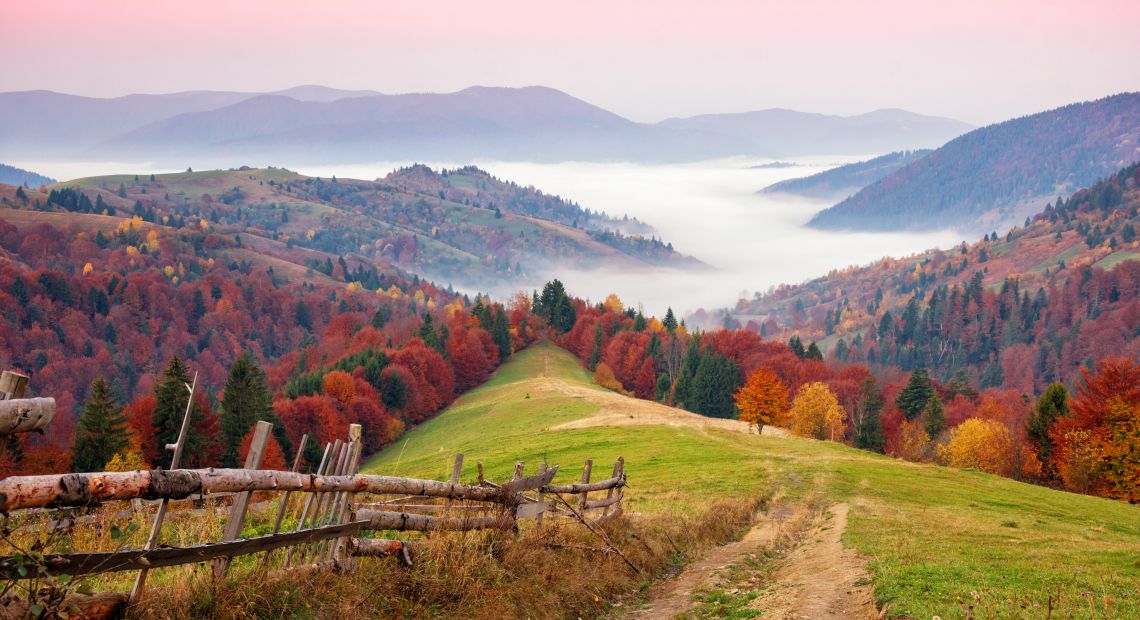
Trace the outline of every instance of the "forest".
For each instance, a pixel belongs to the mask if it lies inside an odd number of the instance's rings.
[[[977,129],[948,142],[925,157],[872,184],[834,206],[815,215],[809,225],[828,229],[890,230],[955,228],[973,233],[1004,228],[1029,212],[1034,213],[1061,188],[1071,191],[1088,186],[1137,159],[1136,144],[1140,134],[1140,93],[1124,93],[1085,103],[1077,103]]]

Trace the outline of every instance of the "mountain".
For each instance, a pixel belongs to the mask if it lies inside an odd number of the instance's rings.
[[[897,109],[886,109],[849,117],[799,112],[785,109],[769,109],[758,111],[730,114],[712,114],[662,121],[659,126],[672,129],[735,138],[747,144],[752,152],[774,157],[820,154],[850,155],[936,147],[974,127],[952,119],[921,115]]]
[[[823,349],[843,361],[899,366],[905,369],[924,367],[945,381],[960,370],[983,387],[1003,385],[1030,393],[1055,380],[1078,385],[1081,371],[1094,360],[1114,354],[1140,359],[1140,212],[1140,164],[1134,164],[1091,187],[1049,206],[1022,227],[1014,227],[1003,238],[991,233],[977,243],[839,270],[799,285],[783,287],[740,303],[729,312],[728,323],[743,325],[769,338],[785,340],[794,335],[820,343]],[[724,325],[725,317],[702,314],[689,320],[690,325]]]
[[[258,160],[289,164],[397,160],[469,161],[475,159],[550,161],[691,161],[739,155],[770,157],[787,154],[851,154],[935,146],[970,128],[962,123],[890,109],[847,118],[780,110],[668,120],[657,124],[637,123],[559,91],[543,87],[508,88],[472,87],[454,93],[384,95],[370,91],[345,91],[316,86],[303,86],[272,93],[196,92],[99,99],[39,91],[0,94],[0,157],[56,159],[143,159],[171,167],[231,167]]]
[[[0,164],[0,183],[15,185],[26,185],[33,187],[55,183],[54,179],[40,175],[36,173],[4,164]]]
[[[860,189],[926,156],[931,150],[918,150],[916,151],[898,151],[868,160],[841,166],[805,177],[786,180],[765,187],[759,192],[764,194],[779,193],[792,194],[822,200],[837,200],[849,196]]]
[[[809,224],[817,228],[861,230],[926,230],[953,228],[976,233],[1003,229],[1039,211],[1048,199],[1089,185],[1140,158],[1140,93],[1125,93],[1090,102],[1079,103],[981,128],[953,140],[931,154],[870,185],[840,203],[817,214]]]
[[[701,267],[699,262],[675,252],[670,245],[653,237],[651,228],[635,220],[609,218],[552,195],[500,180],[474,167],[436,172],[422,165],[400,169],[377,181],[308,177],[278,168],[191,172],[147,176],[121,175],[78,179],[50,187],[47,195],[29,192],[26,200],[11,203],[24,209],[109,214],[119,218],[138,216],[149,222],[167,222],[176,229],[201,221],[220,234],[243,238],[243,246],[270,252],[268,240],[344,258],[365,271],[389,265],[436,281],[482,290],[506,290],[539,282],[554,268],[588,270],[603,267],[650,271],[654,266]],[[335,275],[333,261],[305,262],[308,266],[344,282],[362,281],[366,287],[375,288],[366,274],[348,273],[358,268],[345,266]]]

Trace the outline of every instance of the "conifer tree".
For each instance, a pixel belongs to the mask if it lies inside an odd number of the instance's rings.
[[[274,424],[274,436],[281,442],[279,436],[285,436],[284,427],[272,412],[271,403],[272,398],[268,388],[266,375],[248,352],[244,352],[231,365],[225,386],[221,406],[220,419],[223,445],[222,462],[223,467],[239,467],[239,452],[242,440],[257,421],[267,421]],[[283,444],[282,450],[288,452]]]
[[[1043,463],[1050,464],[1053,448],[1049,434],[1049,430],[1059,418],[1068,417],[1070,413],[1068,403],[1069,395],[1065,385],[1058,383],[1054,383],[1049,385],[1037,401],[1034,409],[1031,413],[1027,426],[1027,435],[1037,452],[1039,460]]]
[[[861,400],[859,407],[860,418],[855,430],[854,445],[862,449],[882,453],[885,446],[885,438],[881,422],[880,414],[885,402],[873,377],[867,377],[860,386]]]
[[[906,386],[900,392],[895,402],[896,406],[902,411],[908,420],[912,420],[922,413],[928,402],[934,395],[934,389],[927,368],[918,368],[911,375]]]
[[[76,472],[87,472],[102,471],[107,463],[118,453],[123,452],[130,447],[130,441],[126,417],[121,406],[117,403],[107,383],[101,376],[92,383],[89,394],[77,424],[76,437],[73,449],[73,467]]]
[[[683,407],[688,400],[694,377],[701,360],[701,355],[699,343],[699,337],[690,338],[689,346],[681,366],[674,391],[674,403]]]
[[[509,329],[509,321],[507,317],[505,309],[500,306],[494,314],[491,327],[491,335],[499,350],[499,358],[501,362],[505,362],[512,354],[512,347]]]
[[[927,402],[923,412],[924,422],[924,429],[932,440],[936,439],[946,427],[946,422],[943,405],[937,396],[932,396]]]
[[[161,447],[177,442],[183,417],[185,413],[190,394],[185,386],[190,384],[191,379],[187,368],[178,356],[174,354],[155,389],[156,406],[153,416],[153,424],[156,430],[154,440],[159,449],[159,456],[155,465],[169,464],[169,455]],[[205,454],[215,438],[202,435],[197,429],[203,425],[205,414],[198,405],[191,408],[191,418],[183,454]]]
[[[687,403],[689,409],[694,412],[711,417],[726,418],[736,418],[738,413],[733,396],[741,383],[739,370],[734,363],[711,349],[707,349],[702,356],[693,378],[692,385]]]
[[[678,325],[676,318],[671,307],[668,306],[666,314],[662,322],[663,325],[669,333],[674,333]]]
[[[596,369],[601,357],[601,351],[603,340],[603,327],[601,321],[598,321],[595,326],[594,341],[593,349],[587,362],[587,368],[592,372]]]
[[[804,359],[812,359],[821,361],[823,360],[823,356],[821,351],[815,342],[813,340],[808,347],[804,355]]]

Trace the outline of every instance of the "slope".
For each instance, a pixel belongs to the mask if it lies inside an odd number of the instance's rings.
[[[1085,103],[1079,103],[977,129],[955,139],[920,160],[867,187],[851,197],[816,215],[809,225],[829,229],[888,230],[954,228],[977,233],[1000,230],[1037,211],[1056,195],[1074,191],[1140,159],[1140,93],[1124,93]]]
[[[473,478],[473,462],[482,461],[490,477],[508,476],[516,459],[573,466],[588,457],[602,464],[624,455],[630,483],[626,501],[636,519],[650,514],[700,511],[717,497],[782,494],[785,501],[824,505],[846,503],[848,524],[841,543],[868,558],[877,602],[897,617],[961,616],[1035,618],[1049,608],[1064,617],[1124,617],[1140,613],[1134,589],[1140,570],[1134,559],[1140,550],[1140,509],[1126,504],[1054,491],[975,472],[902,462],[828,442],[740,433],[704,424],[703,418],[674,412],[689,423],[588,426],[579,421],[612,414],[620,398],[593,385],[570,354],[546,343],[521,352],[485,385],[463,396],[442,414],[410,432],[401,443],[376,456],[364,467],[368,472],[446,478],[454,452],[467,454],[463,479]],[[637,418],[668,408],[636,400],[621,413]],[[760,595],[747,604],[780,607],[784,602]]]
[[[841,166],[805,177],[789,179],[768,186],[762,189],[759,193],[784,193],[803,196],[823,200],[836,200],[844,198],[864,187],[920,159],[930,153],[930,150],[895,152],[868,160]]]

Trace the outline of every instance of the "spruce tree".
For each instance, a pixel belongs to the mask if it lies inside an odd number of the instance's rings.
[[[800,358],[804,358],[807,354],[801,339],[798,335],[795,335],[790,338],[788,343],[790,348],[795,355]]]
[[[946,427],[946,422],[943,405],[937,396],[932,396],[927,402],[923,412],[924,422],[924,429],[932,440],[936,439]]]
[[[815,341],[811,342],[804,355],[804,359],[812,359],[822,361],[823,357],[822,353]]]
[[[220,418],[223,446],[222,467],[239,467],[239,453],[242,441],[253,425],[259,421],[270,421],[273,416],[271,406],[271,397],[264,372],[247,352],[243,352],[231,365],[225,386],[221,406]],[[280,423],[275,423],[274,428],[275,437],[284,431]]]
[[[499,357],[501,362],[505,362],[512,354],[512,347],[509,329],[509,322],[504,309],[499,307],[494,314],[491,327],[491,335],[499,350]]]
[[[107,383],[100,377],[92,383],[89,394],[77,424],[76,437],[73,449],[73,467],[76,472],[87,472],[102,471],[107,462],[116,454],[125,451],[130,445],[127,420],[122,407],[117,403]]]
[[[156,430],[153,440],[160,449],[156,466],[169,465],[169,455],[162,447],[177,442],[182,422],[190,395],[186,387],[191,381],[188,369],[178,356],[174,355],[155,388],[156,406],[153,416],[153,424]],[[202,424],[204,417],[200,407],[194,406],[191,411],[191,418],[183,454],[194,454],[203,452],[216,438],[201,436],[195,429]]]
[[[928,372],[926,368],[918,368],[911,375],[906,386],[899,394],[895,402],[896,406],[902,411],[908,420],[912,420],[922,413],[928,402],[934,395],[933,385]]]
[[[669,333],[674,333],[678,325],[677,320],[671,307],[668,306],[666,314],[662,322],[663,325]]]
[[[706,349],[694,375],[687,404],[691,411],[710,417],[725,418],[736,418],[738,413],[733,396],[741,381],[739,370],[733,362],[711,349]]]
[[[689,346],[682,363],[674,390],[674,403],[680,406],[684,406],[688,399],[690,390],[693,383],[693,379],[701,360],[701,355],[698,336],[690,339]]]
[[[862,398],[860,405],[860,418],[854,435],[854,446],[866,450],[882,453],[885,446],[885,437],[882,428],[880,414],[885,403],[873,377],[867,377],[860,386]]]
[[[600,320],[596,324],[594,338],[594,343],[592,351],[587,361],[587,368],[592,372],[596,369],[601,357],[601,351],[603,340],[603,327]]]
[[[1070,412],[1068,405],[1068,391],[1062,383],[1054,383],[1049,385],[1037,401],[1034,409],[1031,413],[1027,426],[1027,435],[1037,451],[1039,459],[1042,463],[1048,463],[1052,454],[1052,444],[1048,433],[1053,424],[1060,418],[1069,416]]]

